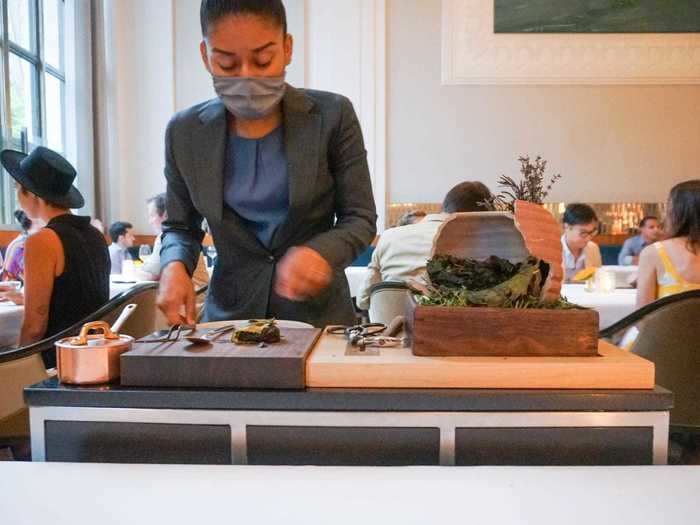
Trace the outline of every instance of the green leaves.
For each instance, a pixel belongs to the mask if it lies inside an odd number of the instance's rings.
[[[518,273],[521,264],[512,264],[508,260],[493,256],[483,261],[477,261],[473,259],[462,259],[445,255],[439,255],[434,257],[427,262],[427,269],[430,281],[434,286],[463,287],[473,290],[480,290],[492,287],[503,282]]]
[[[467,307],[542,308],[568,309],[577,307],[564,299],[551,303],[543,303],[540,297],[542,276],[540,270],[540,260],[530,257],[524,261],[514,264],[505,259],[492,256],[483,261],[440,255],[429,260],[427,264],[428,274],[431,284],[420,291],[414,289],[417,301],[420,305]]]

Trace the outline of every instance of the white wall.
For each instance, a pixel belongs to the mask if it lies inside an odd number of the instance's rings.
[[[613,201],[620,200],[662,201],[672,183],[700,176],[700,86],[442,86],[440,53],[441,5],[439,0],[387,0],[387,51],[386,190],[389,202],[438,202],[452,185],[466,179],[480,179],[493,188],[500,173],[516,175],[518,154],[543,155],[549,162],[551,172],[561,172],[564,178],[550,197],[557,200]],[[210,80],[199,58],[199,0],[109,0],[114,11],[112,52],[115,65],[107,84],[116,94],[116,120],[110,124],[118,138],[111,165],[117,174],[108,190],[110,201],[106,220],[129,219],[139,231],[147,232],[144,200],[163,189],[163,133],[171,114],[214,96]],[[293,85],[330,89],[350,95],[374,139],[367,146],[382,167],[383,119],[373,120],[376,104],[363,104],[367,92],[360,78],[371,48],[356,27],[366,21],[374,0],[286,0],[290,29],[295,38],[295,57],[287,75]]]
[[[106,221],[125,220],[133,223],[137,232],[148,232],[145,199],[164,190],[163,168],[165,127],[175,108],[173,26],[173,10],[170,2],[159,0],[112,0],[112,31],[110,44],[113,57],[113,67],[107,80],[114,94],[114,119],[110,125],[115,136],[111,146],[117,152],[110,164],[112,171],[108,194],[110,205]]]
[[[662,201],[673,183],[700,176],[700,86],[441,86],[441,4],[439,0],[388,0],[388,149],[387,153],[390,202],[440,202],[448,188],[463,180],[478,179],[493,188],[499,174],[517,175],[517,159],[520,154],[541,155],[548,160],[551,173],[561,172],[564,177],[551,196],[553,200],[580,200],[594,202],[627,201]]]

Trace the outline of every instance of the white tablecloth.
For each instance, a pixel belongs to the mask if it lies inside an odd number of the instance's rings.
[[[562,295],[572,302],[598,311],[600,318],[600,328],[603,329],[618,321],[634,311],[636,302],[636,289],[616,289],[613,293],[585,292],[583,284],[565,284],[562,288]]]
[[[138,284],[145,282],[152,282],[150,281],[143,281],[137,280],[133,278],[128,278],[122,275],[116,274],[112,274],[110,277],[110,299],[121,293],[130,289]]]
[[[351,297],[357,297],[357,294],[364,280],[367,273],[367,267],[361,266],[352,267],[345,268],[345,273],[348,281],[351,294]]]
[[[468,523],[503,525],[619,525],[625,523],[636,525],[682,525],[698,523],[700,505],[696,490],[700,485],[700,467],[384,467],[307,467],[95,464],[0,462],[0,510],[2,524],[11,525],[49,523],[53,525],[114,524],[164,524],[245,523],[285,525],[428,524]]]
[[[627,266],[609,265],[607,266],[603,266],[604,269],[614,272],[616,277],[616,286],[621,287],[629,287],[631,281],[636,279],[638,272],[638,266]]]
[[[24,306],[19,306],[9,302],[0,302],[0,349],[16,345],[18,340],[23,320]],[[122,292],[128,290],[137,284],[146,281],[136,281],[124,279],[122,275],[112,275],[110,278],[110,299]]]
[[[16,345],[19,338],[23,317],[24,307],[16,305],[10,302],[4,302],[0,304],[0,349],[7,348]]]

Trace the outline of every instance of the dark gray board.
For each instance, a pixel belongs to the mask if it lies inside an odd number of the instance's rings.
[[[121,384],[131,386],[165,387],[224,388],[304,389],[306,360],[321,332],[314,328],[281,328],[282,338],[281,342],[268,344],[263,347],[256,345],[240,345],[229,342],[224,338],[209,345],[193,345],[184,340],[166,343],[150,343],[136,342],[131,350],[121,355]]]
[[[695,0],[494,0],[494,33],[677,33],[700,32],[700,0]]]
[[[355,411],[458,411],[463,412],[486,411],[667,411],[673,407],[673,395],[661,386],[651,390],[521,390],[459,389],[318,389],[272,391],[265,390],[186,389],[126,387],[118,385],[74,386],[60,384],[55,377],[25,389],[25,399],[30,406],[58,406],[128,408],[206,409],[237,410]]]

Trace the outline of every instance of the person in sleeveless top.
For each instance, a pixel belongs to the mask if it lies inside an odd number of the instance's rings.
[[[85,201],[79,191],[72,185],[77,173],[68,161],[57,153],[44,147],[38,147],[28,156],[21,152],[5,150],[0,153],[0,161],[9,174],[15,179],[18,203],[30,219],[42,219],[47,226],[27,238],[25,246],[25,278],[23,299],[25,312],[19,343],[23,346],[53,335],[78,322],[107,303],[109,299],[110,260],[105,239],[90,223],[90,218],[71,214],[70,210],[82,207]],[[51,366],[56,358],[45,356],[46,366]]]
[[[667,239],[653,244],[645,248],[640,256],[637,297],[637,309],[660,298],[690,290],[700,289],[700,180],[691,180],[676,185],[670,192],[667,209]]]

